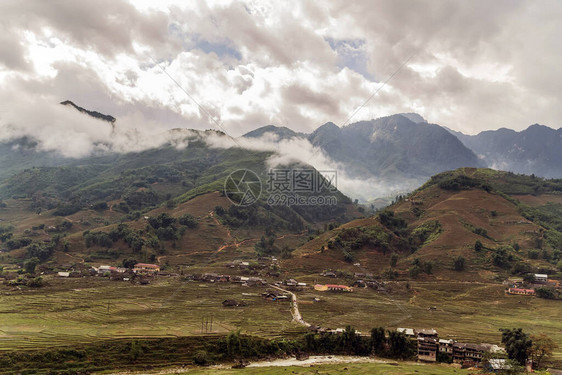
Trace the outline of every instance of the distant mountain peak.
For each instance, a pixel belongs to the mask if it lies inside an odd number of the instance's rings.
[[[306,134],[298,132],[296,132],[291,129],[287,127],[283,127],[272,125],[267,125],[253,130],[243,135],[244,138],[259,138],[266,134],[274,134],[279,137],[279,140],[301,137],[303,138],[306,137]]]
[[[401,113],[397,115],[400,115],[407,118],[411,121],[415,123],[427,123],[427,120],[426,120],[420,115],[416,113]]]
[[[60,103],[61,105],[70,106],[71,106],[77,110],[90,116],[101,120],[109,122],[113,124],[116,120],[113,116],[100,113],[100,112],[95,111],[91,111],[77,105],[71,101],[67,100]]]

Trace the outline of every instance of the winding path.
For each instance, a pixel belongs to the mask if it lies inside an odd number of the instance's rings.
[[[306,327],[310,327],[311,325],[312,324],[308,323],[303,319],[298,307],[297,297],[295,293],[289,291],[281,288],[274,285],[269,284],[270,287],[274,288],[283,292],[291,295],[292,299],[292,304],[291,313],[294,321]]]

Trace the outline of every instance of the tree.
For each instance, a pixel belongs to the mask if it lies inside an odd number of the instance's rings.
[[[433,263],[430,261],[428,261],[423,264],[423,269],[426,274],[432,274],[433,267]]]
[[[394,253],[393,253],[390,258],[390,266],[392,267],[396,267],[398,259],[398,255]]]
[[[458,256],[454,261],[454,269],[457,271],[462,271],[465,269],[465,265],[466,261],[464,257],[460,256]]]
[[[499,329],[502,333],[502,337],[501,341],[504,345],[509,358],[517,361],[520,365],[524,366],[528,357],[528,352],[532,345],[532,341],[527,334],[523,332],[521,328],[513,329]]]
[[[536,289],[535,288],[536,295],[537,297],[547,299],[556,299],[556,293],[554,289],[545,287],[540,287]]]
[[[386,340],[385,334],[385,330],[382,326],[377,328],[372,328],[370,334],[371,332],[371,347],[376,353],[381,352],[384,347],[384,344]]]
[[[30,274],[33,274],[35,271],[37,265],[39,264],[40,260],[36,257],[32,257],[24,263],[25,271]]]
[[[189,214],[184,214],[186,215],[182,215],[179,219],[179,222],[180,224],[188,227],[189,228],[193,228],[197,227],[198,223],[196,219],[196,218]]]
[[[355,329],[348,324],[345,329],[341,335],[341,341],[343,350],[347,353],[355,353],[358,346],[358,342],[360,341],[360,336],[358,336]]]
[[[534,282],[535,278],[533,273],[527,273],[523,275],[523,279],[526,283],[531,284]]]
[[[288,259],[292,257],[292,251],[288,245],[284,245],[281,250],[281,258],[286,259]]]
[[[479,252],[480,251],[483,249],[483,246],[480,240],[476,240],[474,247],[475,251]]]
[[[137,260],[133,259],[128,259],[126,258],[122,260],[122,265],[124,268],[128,268],[130,269],[134,268],[134,265],[138,263]]]
[[[409,276],[413,278],[417,278],[419,275],[421,271],[420,267],[417,265],[413,265],[413,266],[409,268],[408,273],[409,271]]]
[[[529,353],[532,360],[534,368],[540,368],[540,365],[543,360],[551,356],[554,350],[558,348],[558,346],[550,337],[543,333],[536,335],[531,335],[532,344]]]
[[[411,354],[409,345],[408,340],[404,333],[396,331],[388,331],[389,335],[388,340],[390,348],[389,347],[390,353],[393,357],[408,358]]]

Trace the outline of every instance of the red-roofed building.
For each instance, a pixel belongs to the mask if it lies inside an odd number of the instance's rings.
[[[133,271],[136,273],[154,274],[160,271],[160,266],[155,264],[138,263],[134,265]]]
[[[345,285],[343,285],[327,284],[326,286],[328,291],[340,291],[351,292],[354,290],[350,287]]]
[[[535,290],[531,289],[513,288],[509,288],[507,292],[508,294],[521,295],[527,295],[534,296],[535,294]]]

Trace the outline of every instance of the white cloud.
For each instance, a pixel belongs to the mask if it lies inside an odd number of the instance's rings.
[[[307,132],[328,121],[340,124],[380,86],[368,77],[385,80],[410,56],[415,55],[352,120],[370,119],[399,112],[418,112],[430,121],[470,133],[504,126],[520,130],[535,122],[557,127],[562,114],[558,83],[562,78],[559,62],[562,58],[562,26],[558,20],[562,5],[554,0],[536,4],[502,0],[495,2],[401,1],[389,0],[349,2],[342,0],[328,2],[308,1],[266,3],[250,0],[237,2],[221,1],[196,2],[168,1],[164,3],[113,1],[86,3],[60,0],[53,2],[34,0],[23,2],[8,0],[0,4],[0,83],[11,91],[1,111],[14,111],[18,106],[10,104],[19,97],[41,106],[69,99],[85,107],[112,114],[125,124],[131,118],[137,128],[158,132],[174,127],[217,128],[216,123],[206,115],[208,111],[233,137],[265,124],[280,125]],[[153,63],[153,58],[206,110],[202,110]],[[63,119],[52,121],[72,133]],[[42,135],[42,130],[22,125],[24,129]]]

